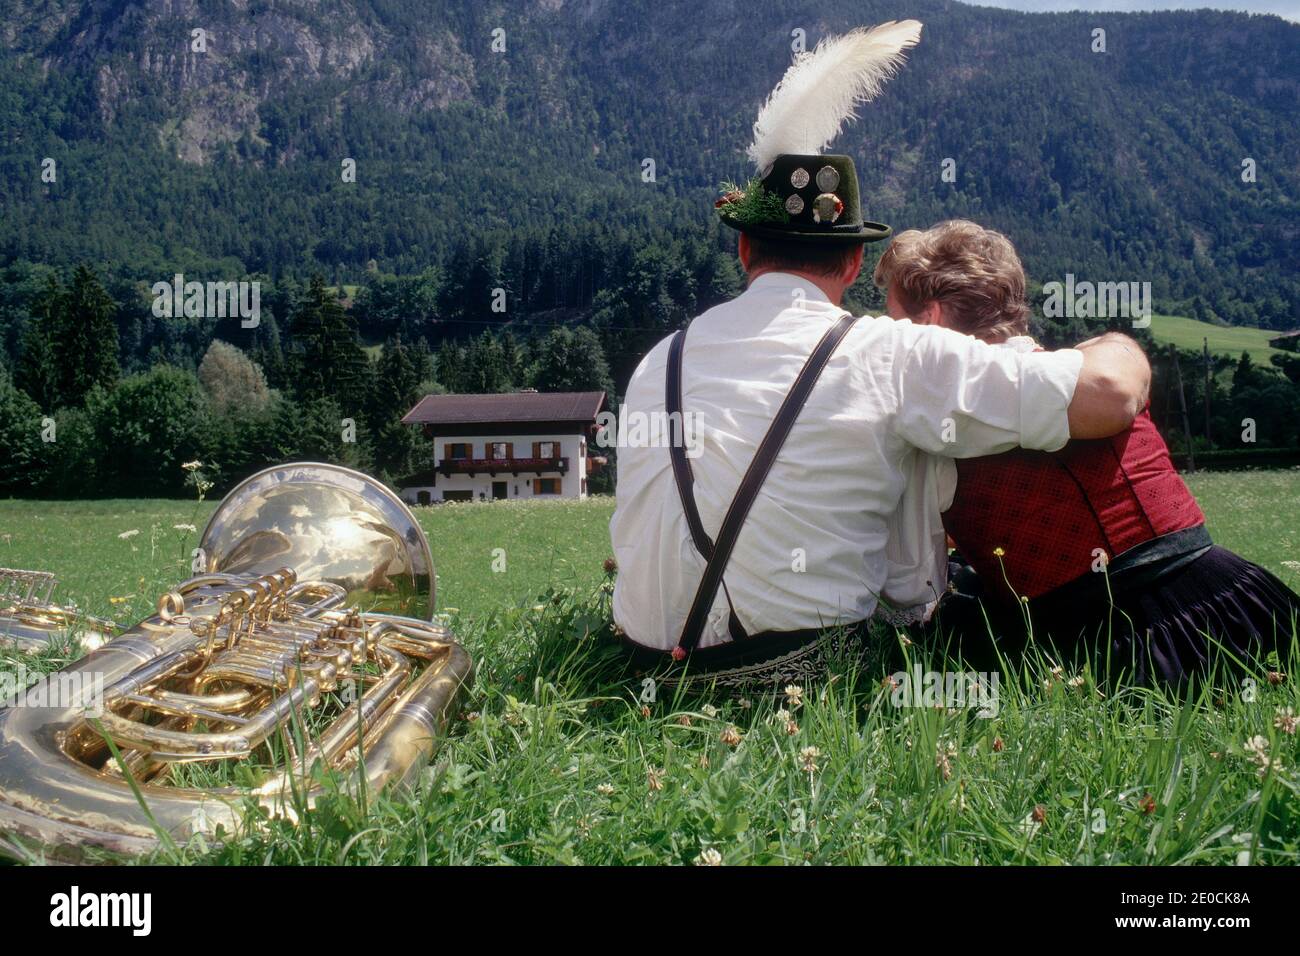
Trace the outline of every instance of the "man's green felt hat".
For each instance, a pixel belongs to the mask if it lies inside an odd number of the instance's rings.
[[[758,238],[830,244],[864,243],[886,239],[893,232],[887,224],[863,220],[855,168],[851,157],[844,155],[780,154],[761,176],[742,189],[729,192],[716,203],[722,223]]]

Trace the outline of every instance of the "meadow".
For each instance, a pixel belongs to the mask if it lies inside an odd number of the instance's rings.
[[[1002,676],[996,716],[982,718],[969,709],[894,706],[881,669],[846,660],[835,663],[830,680],[771,699],[669,693],[619,669],[609,629],[608,522],[613,501],[457,504],[415,510],[429,537],[438,570],[438,604],[478,663],[475,682],[441,752],[414,792],[358,801],[339,794],[297,824],[259,818],[215,845],[200,843],[160,852],[159,862],[256,863],[1019,863],[1300,864],[1300,748],[1286,714],[1300,711],[1295,682],[1285,673],[1260,681],[1222,680],[1179,699],[1157,690],[1104,688],[1088,673],[1039,657]],[[93,502],[0,501],[0,565],[55,570],[62,579],[58,595],[74,598],[88,611],[132,623],[151,610],[159,593],[187,575],[188,557],[213,503],[120,500]],[[1247,555],[1300,590],[1300,471],[1189,475],[1217,542]],[[899,651],[928,670],[961,669],[913,644]],[[17,666],[17,655],[0,651],[0,668]]]
[[[1199,321],[1188,316],[1152,315],[1149,330],[1158,343],[1172,344],[1182,349],[1201,350],[1207,338],[1211,353],[1228,355],[1237,359],[1243,351],[1249,353],[1255,364],[1270,367],[1270,356],[1281,352],[1268,344],[1269,339],[1278,335],[1276,331],[1240,326],[1222,326]]]

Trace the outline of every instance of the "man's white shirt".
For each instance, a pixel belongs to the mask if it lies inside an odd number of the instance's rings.
[[[1083,359],[1077,350],[1017,353],[947,330],[884,317],[862,317],[846,335],[822,373],[757,497],[741,531],[698,647],[729,641],[727,594],[746,633],[796,630],[856,622],[871,616],[881,596],[897,608],[929,608],[944,588],[943,535],[938,511],[956,484],[950,458],[994,454],[1016,446],[1055,451],[1069,440],[1067,414]],[[813,284],[792,274],[766,273],[754,279],[745,293],[695,318],[685,340],[682,375],[682,410],[695,420],[694,492],[704,529],[714,538],[737,487],[782,401],[819,339],[844,313]],[[672,472],[669,447],[618,447],[616,505],[610,529],[619,569],[613,604],[615,622],[637,644],[665,650],[675,647],[706,563],[692,542]],[[663,416],[668,339],[645,356],[629,383],[621,416]]]

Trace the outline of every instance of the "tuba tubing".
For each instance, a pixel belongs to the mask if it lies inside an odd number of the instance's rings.
[[[27,653],[37,653],[59,640],[75,634],[82,648],[89,650],[106,644],[119,631],[115,623],[83,613],[74,605],[65,605],[54,602],[51,596],[57,582],[52,573],[5,568],[0,568],[0,647],[14,647]]]

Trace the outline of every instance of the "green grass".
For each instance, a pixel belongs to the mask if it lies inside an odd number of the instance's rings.
[[[0,566],[34,568],[56,572],[61,582],[56,594],[69,597],[91,613],[133,621],[153,607],[156,587],[167,587],[188,575],[189,555],[215,503],[127,499],[83,502],[0,501]],[[413,509],[428,535],[437,571],[437,602],[439,609],[454,609],[467,619],[476,619],[499,609],[531,607],[551,584],[581,592],[592,590],[603,578],[602,563],[612,553],[607,529],[614,505],[611,497],[593,497],[584,502],[504,502],[453,504]],[[1300,574],[1283,566],[1282,561],[1300,561],[1300,523],[1285,518],[1300,513],[1300,471],[1199,473],[1186,478],[1201,503],[1215,541],[1260,563],[1300,590]],[[193,524],[197,532],[174,529],[176,524]],[[124,541],[117,535],[133,530],[140,533]],[[498,558],[495,549],[504,550],[504,571]],[[110,603],[110,597],[127,597],[126,602]]]
[[[1101,691],[1086,671],[1035,659],[1020,674],[1004,673],[996,718],[980,719],[971,712],[894,707],[880,685],[886,670],[841,660],[826,684],[806,688],[798,708],[773,700],[647,693],[643,678],[619,671],[608,626],[608,498],[584,502],[493,503],[417,509],[439,565],[440,607],[456,608],[455,627],[478,664],[476,682],[451,736],[414,793],[359,801],[344,796],[328,799],[298,825],[256,818],[218,847],[187,847],[160,859],[218,863],[689,863],[712,851],[729,863],[1300,863],[1300,786],[1297,739],[1274,725],[1280,708],[1300,709],[1295,682],[1222,683],[1181,702],[1151,690]],[[150,608],[159,588],[182,578],[189,540],[171,524],[203,522],[187,502],[0,503],[0,564],[56,569],[88,606],[134,620]],[[1300,533],[1291,517],[1300,509],[1300,479],[1295,471],[1191,476],[1216,541],[1258,561],[1299,588]],[[1259,734],[1282,763],[1263,776],[1243,743]],[[505,571],[492,571],[495,548],[504,549]],[[952,670],[954,662],[930,661],[927,668]],[[116,535],[133,527],[141,534],[123,541]]]
[[[1240,472],[1204,472],[1183,476],[1207,516],[1207,527],[1216,543],[1245,556],[1273,572],[1294,590],[1300,591],[1300,569],[1300,522],[1295,519],[1300,513],[1300,468],[1283,471]]]
[[[210,502],[123,499],[98,501],[46,502],[0,500],[0,566],[46,570],[59,575],[56,597],[74,601],[88,613],[133,622],[152,609],[159,592],[189,575],[190,555],[216,503]],[[553,585],[589,591],[603,578],[602,563],[611,553],[607,523],[613,511],[613,498],[593,498],[583,502],[504,502],[451,504],[413,509],[427,534],[437,570],[436,605],[476,619],[497,609],[531,607],[540,593]],[[177,529],[175,525],[192,525],[197,530]],[[138,533],[123,540],[119,535],[133,531]]]
[[[1256,364],[1271,367],[1269,357],[1281,351],[1268,346],[1268,340],[1279,333],[1275,331],[1247,327],[1221,326],[1181,316],[1153,315],[1149,329],[1156,340],[1162,344],[1173,344],[1179,348],[1201,350],[1207,337],[1211,353],[1239,357],[1243,351],[1249,353]]]

